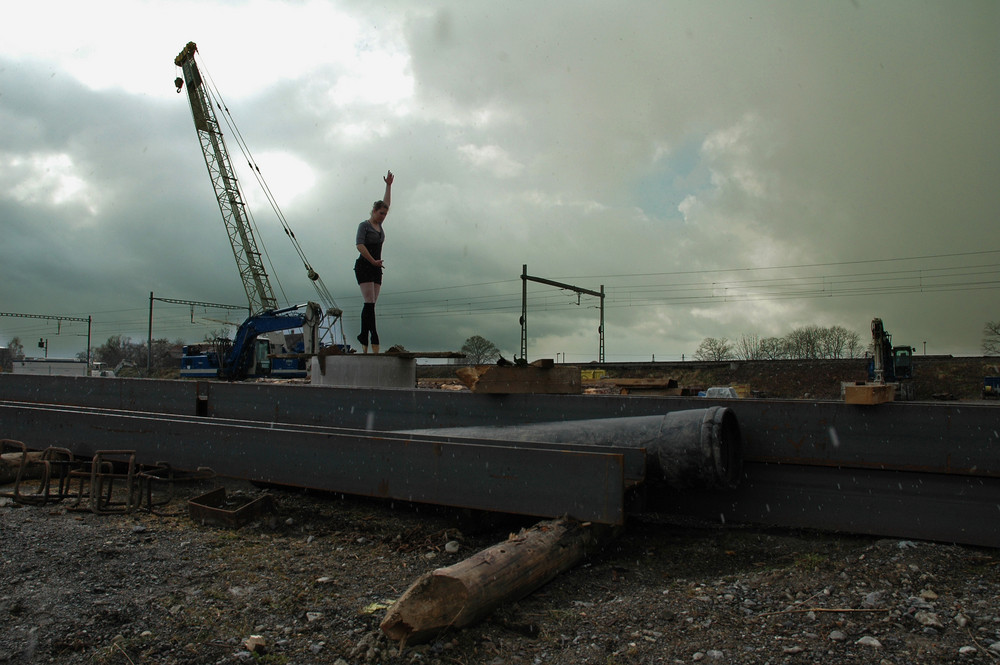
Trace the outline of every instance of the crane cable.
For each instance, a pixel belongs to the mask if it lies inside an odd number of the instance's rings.
[[[225,121],[236,141],[248,165],[261,187],[269,203],[307,270],[311,280],[314,272],[310,264],[273,195],[253,157],[250,150],[237,126],[214,81],[204,64],[204,60],[199,51],[198,56],[202,63],[201,71],[206,75],[206,89],[216,106],[223,115]]]
[[[287,236],[290,240],[305,268],[308,276],[324,306],[325,312],[339,319],[342,311],[318,273],[311,265],[280,207],[275,199],[233,118],[210,74],[204,64],[204,60],[199,50],[197,54],[202,63],[201,70],[204,76],[205,87],[212,101],[223,115],[225,121],[252,173],[253,173]],[[261,247],[285,301],[289,302],[265,246],[262,242]],[[259,230],[251,211],[247,208],[247,213],[259,236]],[[342,343],[347,345],[342,328],[340,334]]]

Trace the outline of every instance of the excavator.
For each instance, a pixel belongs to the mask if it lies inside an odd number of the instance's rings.
[[[890,334],[886,332],[882,320],[874,317],[871,324],[872,338],[872,352],[868,365],[868,382],[842,383],[844,401],[849,404],[871,405],[898,400],[913,400],[915,395],[913,383],[909,380],[913,375],[913,346],[893,346]]]
[[[905,381],[913,377],[912,368],[914,348],[906,345],[893,346],[891,336],[884,328],[881,318],[874,318],[871,325],[872,333],[872,357],[868,366],[869,382],[882,385],[887,384],[894,384],[897,388],[898,399],[907,400],[912,399],[913,385]]]
[[[174,80],[178,93],[186,87],[198,138],[248,300],[249,316],[238,328],[233,340],[217,339],[207,348],[201,345],[185,346],[181,362],[181,377],[219,378],[232,381],[265,376],[290,378],[306,376],[306,362],[326,342],[334,343],[335,325],[343,315],[317,273],[311,266],[263,182],[265,191],[301,258],[323,305],[314,301],[279,309],[254,233],[214,108],[224,109],[206,83],[195,60],[197,45],[190,41],[174,60],[184,75]],[[268,333],[282,332],[283,344],[272,342]],[[302,328],[301,341],[286,331]],[[342,352],[350,352],[345,342],[339,345]],[[240,134],[233,132],[240,142]]]

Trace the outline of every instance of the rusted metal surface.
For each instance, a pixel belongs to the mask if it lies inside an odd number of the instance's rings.
[[[0,493],[23,505],[42,505],[70,500],[69,510],[88,510],[95,513],[129,512],[141,508],[154,513],[158,507],[169,504],[173,497],[175,484],[181,481],[204,480],[214,475],[210,469],[201,468],[189,473],[173,469],[167,462],[158,462],[152,465],[140,465],[135,462],[135,450],[98,450],[92,458],[78,456],[67,448],[51,446],[39,451],[30,450],[22,441],[3,439],[0,443],[5,456],[16,459],[17,469],[10,491]]]
[[[76,468],[81,468],[84,461],[75,459],[71,451],[65,448],[49,447],[40,451],[31,451],[22,441],[6,439],[0,441],[0,451],[18,466],[13,479],[13,491],[1,493],[20,504],[35,505],[43,505],[75,496],[70,487],[70,472]]]
[[[74,503],[70,505],[69,510],[88,510],[96,514],[119,513],[129,513],[138,507],[142,496],[137,483],[137,467],[135,450],[115,450],[101,449],[87,455],[91,458],[86,469],[75,469],[70,472],[69,479],[71,485],[75,480],[78,487]]]
[[[203,525],[208,524],[233,528],[237,528],[246,524],[274,511],[274,501],[271,495],[265,494],[252,500],[238,504],[227,500],[226,488],[220,487],[193,498],[188,501],[189,514],[192,520]]]
[[[216,475],[212,469],[203,467],[190,471],[175,469],[169,462],[160,461],[152,465],[142,465],[137,476],[139,484],[139,491],[144,503],[143,507],[147,512],[158,513],[159,508],[170,504],[175,495],[175,491],[177,483],[198,482],[212,478]]]

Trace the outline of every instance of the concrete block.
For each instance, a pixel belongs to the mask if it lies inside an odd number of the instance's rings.
[[[416,359],[377,354],[323,355],[311,358],[310,383],[316,385],[347,387],[401,388],[413,389],[416,385]]]

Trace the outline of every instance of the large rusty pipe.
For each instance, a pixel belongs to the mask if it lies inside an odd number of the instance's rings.
[[[742,467],[742,439],[738,422],[734,413],[726,407],[713,406],[708,408],[670,412],[660,415],[549,422],[496,427],[466,427],[406,430],[401,433],[491,440],[611,446],[647,449],[647,475],[652,480],[658,480],[673,488],[732,488],[738,484]]]

